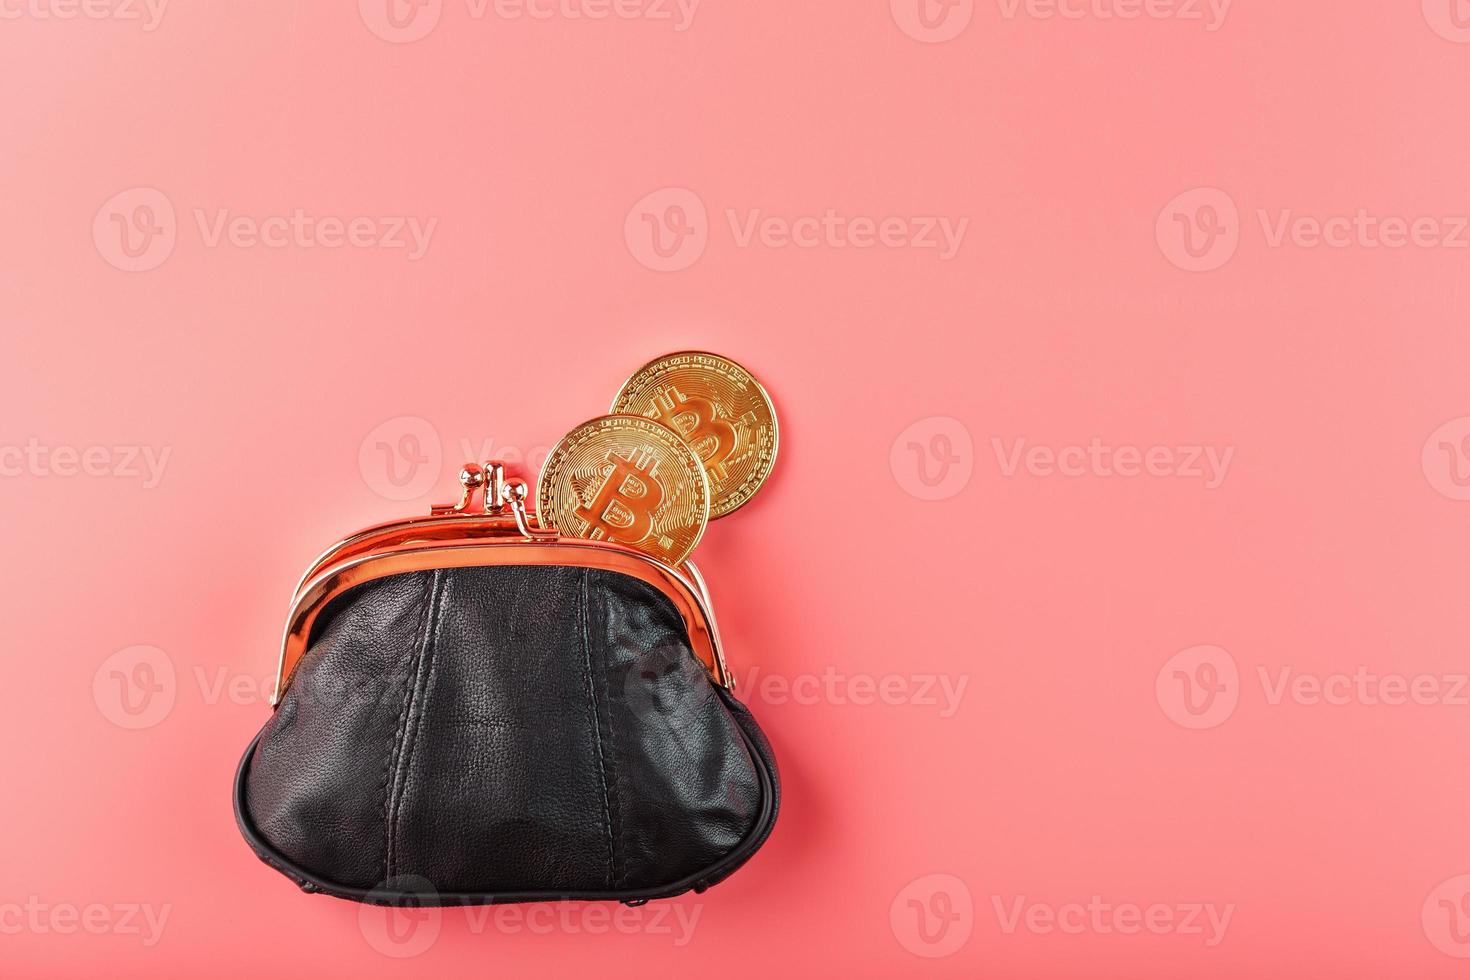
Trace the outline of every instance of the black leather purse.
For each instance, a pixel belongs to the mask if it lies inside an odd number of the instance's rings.
[[[461,501],[424,517],[370,528],[338,544],[311,566],[298,587],[284,639],[272,716],[247,749],[237,771],[233,800],[239,829],[259,857],[308,891],[372,903],[473,904],[554,900],[616,900],[631,904],[705,889],[732,874],[764,843],[776,819],[780,786],[770,746],[750,713],[732,694],[706,587],[693,564],[671,567],[617,543],[563,538],[526,513],[524,484],[506,482],[499,465],[465,467]]]

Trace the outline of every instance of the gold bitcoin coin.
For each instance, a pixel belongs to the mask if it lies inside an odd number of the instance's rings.
[[[562,439],[545,460],[539,477],[537,498],[539,517],[565,535],[628,545],[675,566],[694,550],[709,519],[710,491],[704,470],[693,450],[669,427],[638,415],[608,415],[583,422]]]
[[[682,352],[661,357],[644,366],[626,382],[613,403],[612,412],[650,417],[672,428],[687,441],[705,467],[711,491],[711,520],[728,515],[750,500],[768,478],[776,460],[779,433],[774,407],[764,388],[749,371],[727,358],[703,352]]]

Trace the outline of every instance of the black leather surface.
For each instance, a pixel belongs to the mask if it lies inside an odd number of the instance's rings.
[[[570,567],[490,567],[407,574],[361,586],[337,600],[324,614],[282,704],[243,759],[235,802],[242,829],[261,857],[307,887],[350,897],[406,875],[428,880],[443,901],[506,901],[552,897],[649,898],[711,884],[729,874],[763,842],[775,818],[778,785],[768,745],[744,707],[714,686],[692,653],[677,610],[657,589],[623,574]]]

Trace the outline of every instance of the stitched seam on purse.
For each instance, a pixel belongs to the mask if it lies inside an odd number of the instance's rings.
[[[403,731],[403,724],[412,685],[413,668],[418,652],[417,646],[405,667],[403,682],[404,694],[397,721],[390,737],[380,780],[380,791],[383,796],[383,823],[384,847],[379,882],[386,882],[388,875],[389,851],[391,844],[389,813],[391,797],[389,777],[394,771]],[[419,627],[415,635],[422,635],[426,622],[432,597],[432,587],[425,592],[420,602]]]
[[[434,666],[437,660],[437,638],[440,621],[439,611],[442,607],[446,588],[441,584],[442,570],[435,570],[434,575],[435,598],[431,601],[431,609],[421,661],[422,684],[420,688],[421,693],[410,707],[411,717],[416,711],[417,717],[412,722],[412,738],[408,739],[400,762],[404,775],[398,791],[398,798],[394,810],[394,840],[398,838],[398,826],[401,822],[402,805],[411,777],[411,764],[429,708],[432,696]]]
[[[621,819],[617,741],[614,725],[614,714],[608,685],[606,647],[602,646],[603,653],[596,672],[602,692],[602,712],[606,723],[608,748],[606,761],[612,849],[612,870],[614,887],[621,884],[626,873],[626,867],[619,867],[626,860],[618,843],[621,839]],[[601,639],[606,633],[606,608],[605,599],[599,607],[602,614],[598,634]],[[584,598],[590,571],[584,570]],[[598,593],[605,598],[605,588]]]
[[[438,581],[437,571],[430,579],[418,633],[418,642],[405,668],[403,699],[395,729],[386,773],[392,773],[391,783],[385,777],[384,804],[384,823],[385,843],[382,881],[387,882],[394,872],[394,841],[395,809],[398,786],[401,778],[401,764],[407,733],[406,721],[417,684],[420,663],[427,643]]]
[[[603,751],[601,728],[593,678],[588,627],[588,604],[587,583],[589,571],[583,567],[581,574],[580,607],[581,630],[584,656],[584,675],[589,706],[592,712],[593,734],[597,762],[603,790],[604,824],[607,832],[608,854],[607,872],[605,876],[607,887],[611,888],[614,880],[615,850],[612,822],[612,804]]]

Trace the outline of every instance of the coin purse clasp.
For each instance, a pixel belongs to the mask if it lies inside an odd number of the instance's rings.
[[[469,463],[460,472],[461,495],[458,503],[433,506],[430,515],[372,526],[337,543],[310,565],[297,586],[284,632],[272,704],[278,707],[299,661],[308,648],[315,619],[328,603],[355,586],[393,575],[436,569],[519,565],[582,567],[623,573],[652,585],[671,600],[685,624],[694,653],[718,685],[733,690],[735,681],[726,666],[707,586],[697,567],[687,559],[676,568],[632,548],[611,542],[564,537],[554,528],[541,526],[536,514],[527,510],[525,481],[507,478],[503,464],[492,460],[482,465]]]

